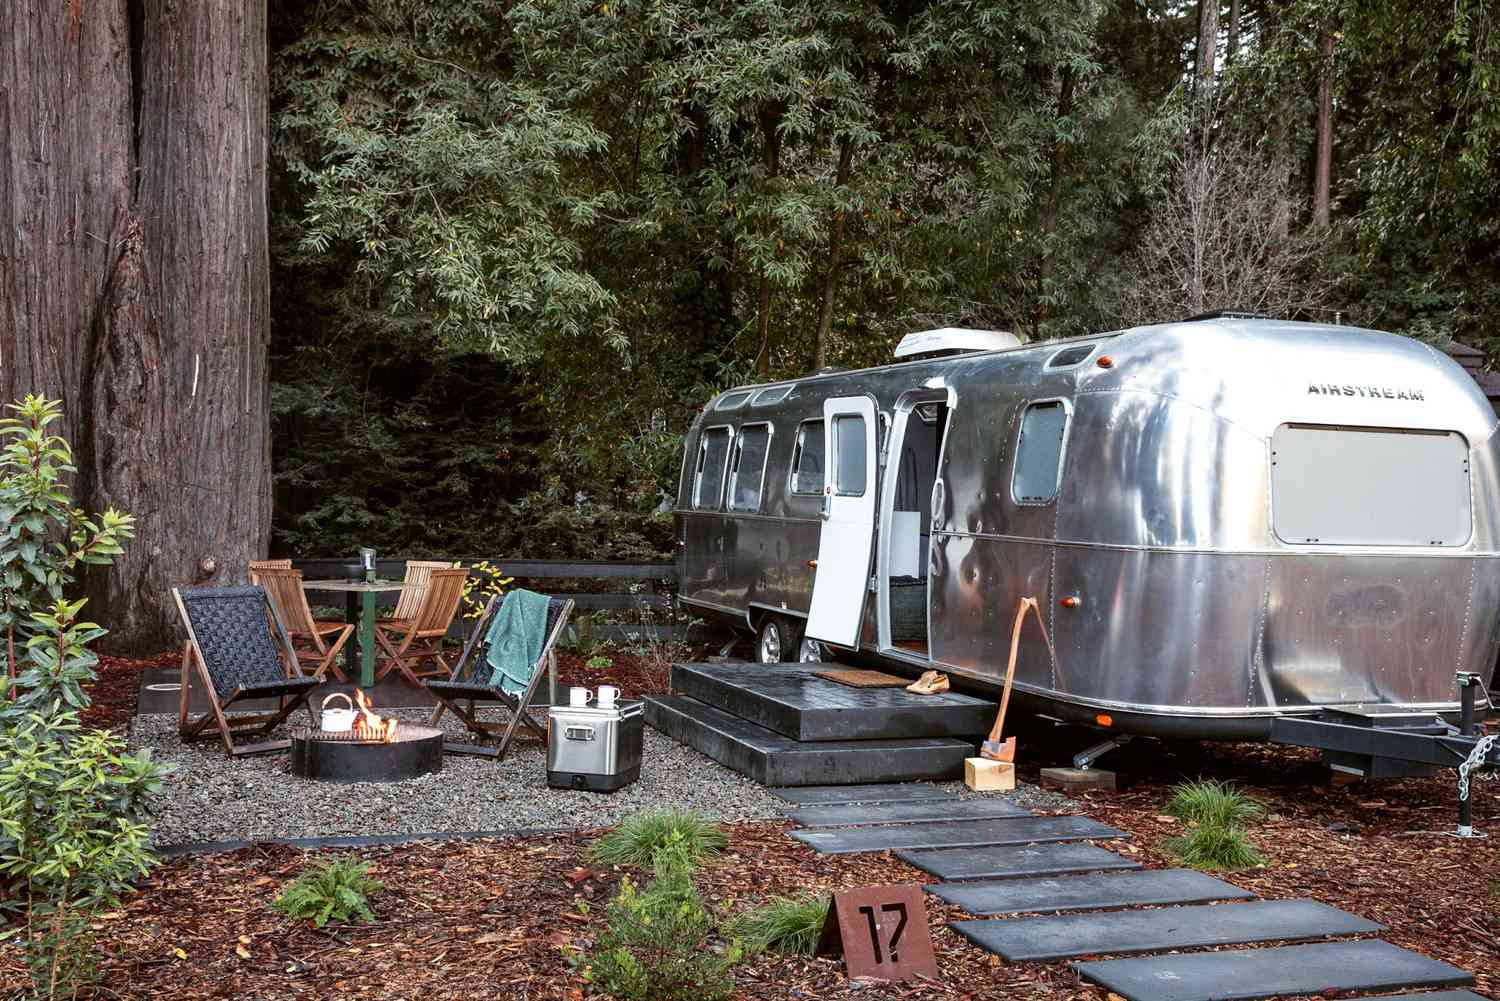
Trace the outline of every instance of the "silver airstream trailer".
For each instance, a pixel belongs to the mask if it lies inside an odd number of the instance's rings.
[[[1500,639],[1500,457],[1494,411],[1469,376],[1446,356],[1418,341],[1369,330],[1248,318],[1214,317],[1030,345],[994,332],[943,330],[911,335],[891,365],[734,389],[710,401],[688,436],[678,499],[682,602],[688,609],[753,632],[761,661],[815,657],[819,650],[894,667],[941,670],[972,686],[997,685],[1005,670],[1011,622],[1021,595],[1041,600],[1056,657],[1028,625],[1016,681],[1016,699],[1033,712],[1133,733],[1204,738],[1266,739],[1274,716],[1374,703],[1445,712],[1456,708],[1455,671],[1490,674]]]

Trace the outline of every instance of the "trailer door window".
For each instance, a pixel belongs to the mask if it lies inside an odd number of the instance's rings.
[[[701,509],[717,509],[720,505],[731,436],[730,429],[725,426],[705,430],[701,437],[695,480],[693,507]]]
[[[1286,424],[1278,428],[1271,439],[1272,519],[1278,539],[1294,544],[1401,546],[1461,546],[1471,537],[1469,450],[1466,440],[1458,433],[1340,426]]]
[[[799,427],[794,448],[791,485],[792,492],[800,494],[821,494],[824,486],[824,452],[825,446],[823,420],[805,421]]]
[[[759,511],[761,504],[762,485],[771,433],[770,424],[756,424],[743,427],[735,444],[731,484],[729,509],[739,511]]]
[[[1021,504],[1047,504],[1054,500],[1058,494],[1064,441],[1067,425],[1067,411],[1061,400],[1032,403],[1023,414],[1013,470],[1012,493],[1015,502]]]
[[[863,415],[838,415],[834,419],[834,443],[836,467],[835,488],[839,496],[862,496],[866,491],[867,468],[866,424]]]

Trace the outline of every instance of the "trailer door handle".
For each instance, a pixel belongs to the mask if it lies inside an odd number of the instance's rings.
[[[821,517],[825,522],[831,519],[831,494],[825,493],[822,500]]]

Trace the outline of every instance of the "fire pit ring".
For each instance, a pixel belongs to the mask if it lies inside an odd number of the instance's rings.
[[[443,764],[443,731],[435,728],[402,723],[391,740],[359,739],[352,731],[328,732],[307,727],[292,731],[290,768],[293,774],[306,778],[332,782],[394,782],[440,772]]]

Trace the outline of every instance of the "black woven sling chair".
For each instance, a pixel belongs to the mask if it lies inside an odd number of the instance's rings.
[[[548,732],[527,712],[544,674],[550,678],[549,695],[556,701],[556,657],[554,648],[573,610],[574,600],[549,596],[544,641],[525,691],[514,696],[497,687],[475,681],[475,673],[488,673],[490,667],[481,655],[490,622],[499,609],[501,598],[497,595],[490,598],[448,681],[423,681],[424,686],[438,701],[429,723],[436,726],[445,709],[452,710],[477,740],[470,743],[445,743],[444,752],[503,758],[520,725],[524,724],[545,742]],[[485,722],[478,718],[479,703],[503,705],[510,710],[510,719],[504,722]],[[498,745],[492,747],[476,742],[494,737],[498,732],[501,736]]]
[[[181,677],[179,732],[183,742],[211,738],[210,723],[215,725],[229,755],[236,756],[287,749],[289,740],[265,741],[275,727],[306,701],[321,682],[316,678],[303,676],[293,645],[264,588],[257,586],[171,589],[187,634]],[[280,699],[279,711],[228,718],[225,711],[238,701],[267,698]],[[188,707],[190,664],[208,698],[211,711],[190,722]],[[237,745],[235,737],[246,734],[262,739],[260,743]]]

